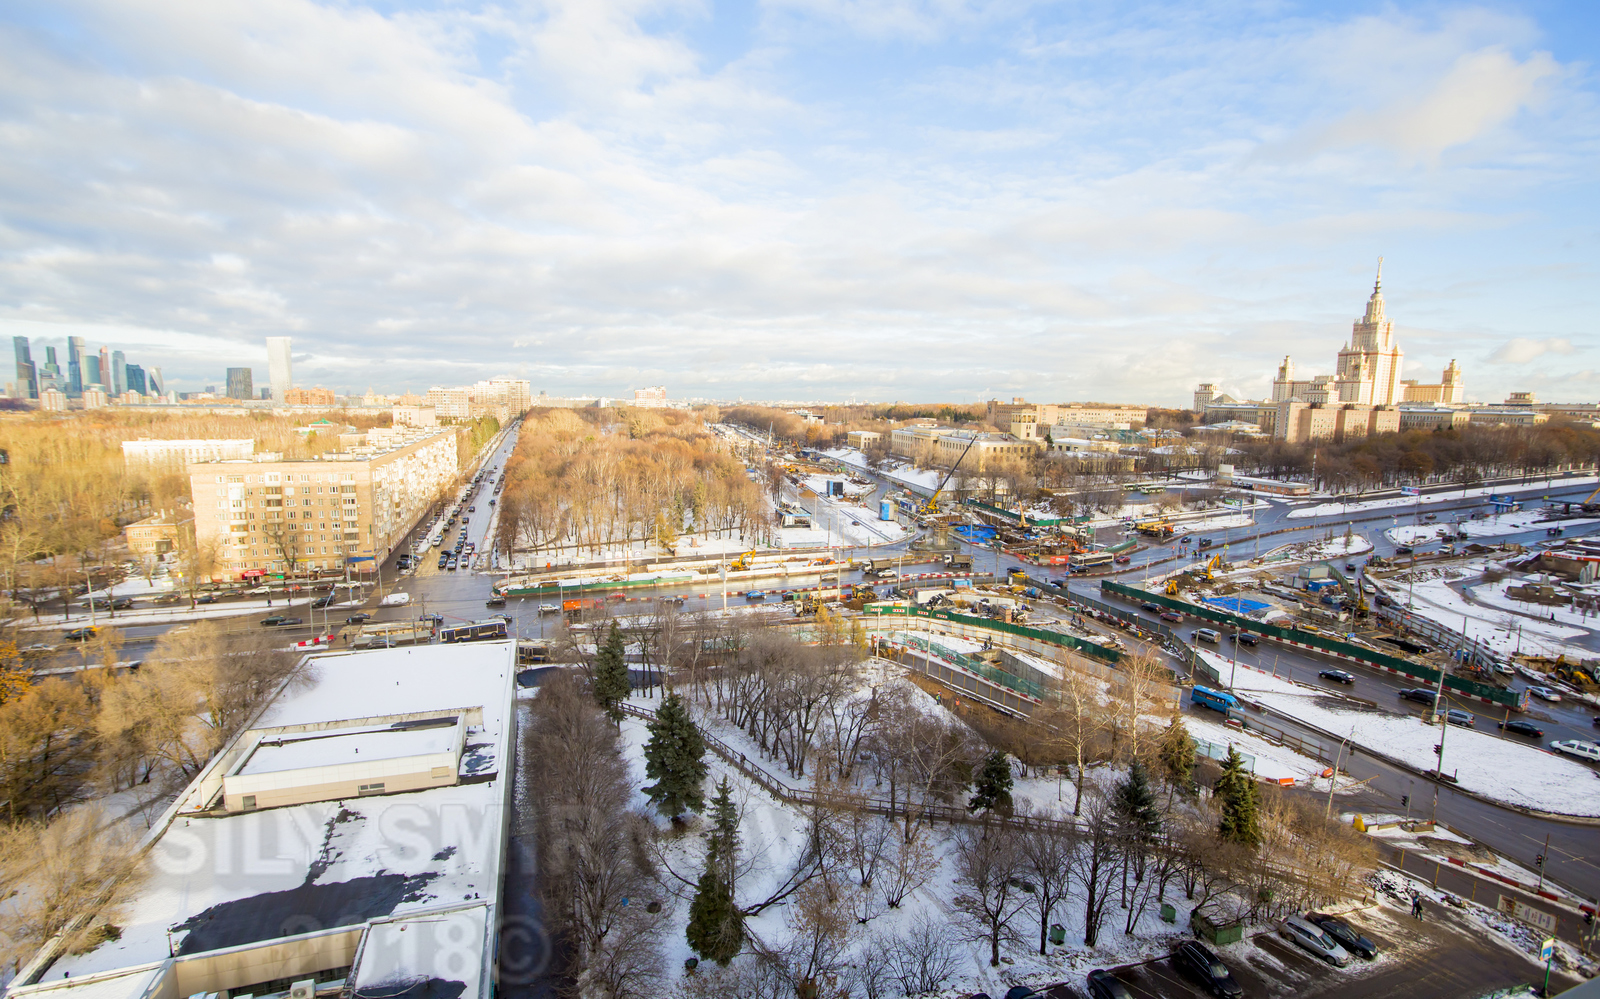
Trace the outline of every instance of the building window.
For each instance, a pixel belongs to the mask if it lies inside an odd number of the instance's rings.
[[[358,796],[362,796],[376,794],[383,794],[385,785],[382,782],[358,785]]]
[[[257,806],[257,799],[255,795],[245,795],[242,799],[242,806],[244,810],[255,810]]]

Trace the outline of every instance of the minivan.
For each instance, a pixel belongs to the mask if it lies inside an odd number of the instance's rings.
[[[1208,628],[1198,628],[1193,634],[1193,638],[1198,641],[1204,641],[1213,644],[1219,644],[1221,639],[1221,634],[1214,629]]]
[[[1600,745],[1575,739],[1559,741],[1554,741],[1549,744],[1552,751],[1592,762],[1600,762]]]

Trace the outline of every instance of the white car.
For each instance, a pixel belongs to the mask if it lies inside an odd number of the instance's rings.
[[[1339,943],[1323,930],[1300,916],[1290,916],[1281,924],[1280,933],[1307,951],[1339,967],[1344,967],[1349,963],[1350,955]]]
[[[1571,756],[1591,762],[1600,762],[1600,746],[1593,743],[1575,739],[1554,741],[1549,744],[1551,750],[1557,753]]]
[[[560,605],[545,603],[540,605],[538,613],[542,616],[545,615],[559,614],[561,610]]]
[[[1562,698],[1561,694],[1557,691],[1547,687],[1541,686],[1529,686],[1528,692],[1541,699],[1550,702],[1560,702]]]

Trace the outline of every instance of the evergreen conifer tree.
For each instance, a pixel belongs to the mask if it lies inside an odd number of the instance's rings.
[[[1242,758],[1235,748],[1230,747],[1229,755],[1224,762],[1222,775],[1216,784],[1216,792],[1221,802],[1221,817],[1218,834],[1222,840],[1254,848],[1259,845],[1261,837],[1257,812],[1257,790],[1253,777],[1244,771]]]
[[[661,703],[648,727],[650,738],[644,750],[647,778],[656,782],[644,790],[662,814],[674,819],[686,811],[698,811],[704,806],[703,783],[707,773],[705,740],[679,695],[669,692]]]
[[[625,646],[622,634],[617,622],[613,620],[607,638],[598,651],[593,674],[593,691],[599,705],[615,723],[620,723],[623,717],[620,706],[630,694],[630,682],[625,659]]]
[[[731,789],[725,776],[710,809],[712,828],[707,835],[706,867],[697,883],[695,895],[691,902],[686,937],[692,949],[702,958],[726,965],[741,951],[744,937],[744,915],[735,902],[733,878],[738,846],[737,813],[731,799]]]
[[[1159,749],[1159,757],[1162,774],[1169,786],[1169,806],[1172,791],[1176,790],[1187,796],[1191,794],[1193,783],[1193,774],[1196,745],[1181,718],[1174,717],[1163,734]]]
[[[996,750],[986,757],[974,781],[974,794],[968,805],[968,812],[1001,810],[1008,813],[1012,806],[1013,776],[1005,752]]]
[[[1148,841],[1160,832],[1161,816],[1149,786],[1147,774],[1143,764],[1136,760],[1131,764],[1127,778],[1118,786],[1115,799],[1117,810],[1132,835],[1139,840]]]

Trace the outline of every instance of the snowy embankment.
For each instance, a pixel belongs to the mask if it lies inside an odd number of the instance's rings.
[[[1395,544],[1411,545],[1436,540],[1446,534],[1464,534],[1470,538],[1484,538],[1501,537],[1556,526],[1566,529],[1600,523],[1600,519],[1569,519],[1557,521],[1545,521],[1546,513],[1542,510],[1524,510],[1511,513],[1500,514],[1448,524],[1433,523],[1395,527],[1384,533]]]
[[[1494,720],[1486,716],[1478,721],[1487,731],[1453,726],[1445,737],[1443,770],[1457,777],[1460,787],[1479,796],[1523,808],[1568,815],[1600,816],[1600,773],[1585,764],[1546,752],[1537,746],[1499,737]],[[1336,737],[1352,736],[1356,747],[1419,771],[1433,769],[1436,758],[1433,747],[1441,740],[1441,728],[1424,724],[1414,715],[1388,713],[1239,664],[1233,691],[1244,699],[1258,702]],[[1219,654],[1197,649],[1198,654],[1220,672],[1232,669],[1232,662]]]
[[[1481,578],[1482,564],[1474,564],[1462,569],[1446,566],[1419,567],[1385,579],[1387,592],[1402,606],[1408,606],[1413,613],[1437,622],[1465,636],[1483,647],[1508,657],[1519,652],[1584,659],[1594,656],[1594,651],[1563,641],[1587,635],[1586,629],[1509,613],[1515,605],[1500,587],[1500,601],[1490,597],[1479,603],[1470,603],[1449,584],[1453,582],[1471,582]],[[1551,611],[1533,604],[1514,609],[1549,616]]]
[[[1271,549],[1259,557],[1264,562],[1279,564],[1333,560],[1355,556],[1372,550],[1373,544],[1361,535],[1352,534],[1348,536],[1341,535],[1323,540],[1291,543]]]
[[[1535,492],[1542,493],[1554,488],[1567,488],[1600,482],[1600,478],[1589,476],[1564,479],[1557,483],[1541,483],[1522,485],[1489,486],[1425,494],[1421,496],[1405,496],[1349,502],[1322,503],[1293,510],[1286,515],[1290,518],[1336,517],[1361,512],[1459,502],[1465,499],[1484,498],[1489,496]]]

